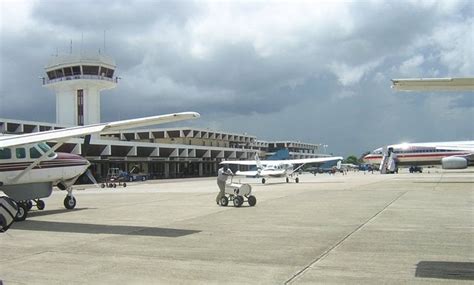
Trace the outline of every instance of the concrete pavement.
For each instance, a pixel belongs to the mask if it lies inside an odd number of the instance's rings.
[[[126,188],[106,189],[89,188],[76,191],[77,208],[71,211],[65,210],[61,204],[66,193],[57,190],[46,202],[46,210],[32,210],[26,222],[17,223],[5,234],[0,235],[0,279],[5,284],[110,284],[119,282],[127,284],[191,284],[251,283],[256,284],[374,283],[468,283],[474,281],[474,170],[465,171],[453,171],[431,170],[432,173],[387,175],[355,173],[347,175],[302,175],[299,183],[282,183],[284,179],[273,179],[263,186],[253,179],[240,179],[251,183],[258,202],[255,207],[219,207],[213,202],[218,189],[214,179],[199,179],[156,181],[133,184]]]

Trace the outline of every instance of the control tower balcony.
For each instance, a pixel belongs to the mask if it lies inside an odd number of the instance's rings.
[[[46,77],[43,77],[43,87],[56,88],[62,85],[81,85],[94,82],[94,84],[99,90],[115,88],[118,80],[114,75],[116,67],[114,60],[107,56],[98,54],[96,55],[74,55],[70,54],[53,57],[45,67]]]

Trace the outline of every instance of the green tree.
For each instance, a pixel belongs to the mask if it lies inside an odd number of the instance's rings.
[[[345,160],[345,163],[356,164],[358,164],[358,158],[356,156],[352,155],[348,156]]]

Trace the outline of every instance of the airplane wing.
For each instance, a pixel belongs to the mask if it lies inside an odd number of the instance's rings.
[[[339,160],[343,160],[343,157],[323,157],[319,158],[312,158],[300,159],[278,160],[261,160],[260,162],[265,165],[270,163],[271,164],[299,164],[318,163],[322,163],[326,162]],[[238,160],[234,161],[223,161],[219,164],[225,164],[246,165],[257,165],[257,164],[256,160]]]
[[[253,165],[257,165],[257,164],[256,160],[239,160],[235,161],[223,161],[219,163],[221,164],[225,164],[242,165],[246,165],[250,166]]]
[[[235,176],[259,176],[261,173],[258,171],[237,171],[235,174]]]
[[[343,157],[337,156],[339,157],[328,157],[312,158],[298,159],[280,160],[272,161],[273,163],[290,164],[315,164],[319,163],[321,164],[326,162],[333,161],[343,160]]]
[[[60,140],[108,131],[115,131],[125,129],[135,128],[178,121],[199,118],[199,114],[195,112],[183,112],[179,113],[169,114],[118,121],[84,126],[80,126],[55,130],[18,135],[4,136],[0,138],[0,148],[36,143],[54,140]]]
[[[414,78],[412,79],[392,79],[392,88],[398,91],[470,91],[474,91],[474,78]]]

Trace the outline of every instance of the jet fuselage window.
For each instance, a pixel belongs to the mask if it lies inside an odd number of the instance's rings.
[[[26,152],[25,148],[16,148],[16,158],[18,159],[22,159],[26,158]]]
[[[11,149],[9,148],[0,148],[0,159],[11,159]]]

